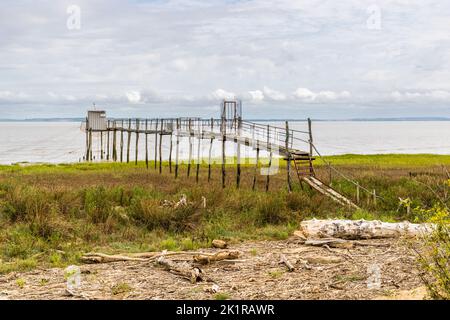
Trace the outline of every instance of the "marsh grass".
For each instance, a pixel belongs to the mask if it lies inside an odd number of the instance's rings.
[[[195,175],[187,178],[185,165],[180,166],[179,177],[176,181],[165,162],[161,176],[151,165],[148,171],[144,163],[132,164],[110,163],[84,163],[69,165],[58,165],[0,166],[0,273],[31,269],[37,266],[63,267],[70,264],[76,264],[84,252],[95,250],[107,253],[164,250],[186,250],[209,246],[213,239],[218,238],[233,241],[263,239],[286,239],[297,228],[301,220],[309,218],[326,218],[381,219],[387,221],[409,220],[414,221],[418,219],[399,206],[399,197],[410,197],[413,206],[432,207],[437,197],[427,186],[441,185],[446,176],[442,169],[428,156],[412,156],[419,165],[415,168],[407,156],[373,156],[368,161],[366,156],[346,156],[329,158],[347,175],[354,177],[365,187],[376,190],[385,200],[374,206],[369,196],[361,195],[361,210],[356,212],[339,206],[330,200],[299,184],[294,180],[294,192],[287,193],[284,167],[280,167],[280,174],[271,177],[269,193],[264,191],[265,176],[257,176],[257,189],[252,192],[253,166],[243,164],[240,190],[235,187],[235,168],[227,166],[227,188],[221,189],[220,166],[213,166],[211,183],[207,182],[207,167],[201,167],[199,184],[195,183]],[[354,200],[355,186],[334,174],[331,181],[336,189]],[[317,174],[324,182],[329,182],[329,170],[318,162]],[[184,194],[189,204],[177,208],[163,203],[176,203]],[[445,163],[450,163],[450,157],[440,158]],[[427,161],[431,161],[429,167],[421,165]]]

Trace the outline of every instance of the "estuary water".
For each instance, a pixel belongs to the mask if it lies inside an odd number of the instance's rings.
[[[351,153],[356,154],[409,153],[450,154],[450,121],[315,121],[312,127],[315,145],[323,155],[334,155]],[[20,162],[44,163],[69,163],[82,161],[85,150],[85,134],[80,128],[81,124],[77,122],[0,122],[0,164],[8,164]],[[290,129],[306,130],[306,122],[290,122]],[[148,140],[149,146],[150,158],[154,157],[154,137],[150,135]],[[181,141],[181,158],[187,158],[187,141]],[[145,140],[141,137],[138,158],[144,159],[144,146]],[[96,159],[100,161],[100,141],[94,143]],[[204,142],[201,146],[201,155],[207,156],[209,147],[208,143]],[[220,156],[220,143],[213,145],[213,156]],[[167,159],[169,143],[165,140],[163,151],[164,158]],[[133,136],[132,144],[131,157],[134,161],[134,149],[135,141]],[[233,147],[230,143],[227,153],[232,156]],[[269,123],[283,127],[284,123]],[[194,151],[195,157],[198,151]],[[104,142],[106,148],[106,138]]]

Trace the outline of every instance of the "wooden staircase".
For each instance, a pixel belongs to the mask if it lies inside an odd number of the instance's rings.
[[[351,207],[355,209],[359,209],[359,207],[350,200],[331,187],[327,185],[315,177],[313,162],[315,158],[306,153],[298,154],[292,153],[290,158],[285,160],[293,162],[295,171],[301,185],[304,181],[308,185],[313,189],[326,196],[330,198],[341,205]]]

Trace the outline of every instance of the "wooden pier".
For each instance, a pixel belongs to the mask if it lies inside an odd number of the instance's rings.
[[[305,183],[314,189],[343,205],[347,205],[357,208],[355,204],[316,178],[314,170],[313,139],[311,120],[307,121],[307,130],[303,131],[291,129],[287,120],[284,127],[280,127],[242,120],[242,109],[240,101],[223,101],[221,107],[221,115],[220,119],[182,118],[122,119],[106,119],[105,111],[89,111],[86,120],[86,152],[84,157],[85,161],[93,161],[93,134],[97,133],[100,138],[101,150],[100,158],[110,161],[131,162],[130,148],[133,134],[135,146],[134,163],[137,164],[139,155],[139,138],[145,139],[145,165],[149,167],[149,156],[148,139],[149,135],[154,137],[154,168],[162,172],[162,164],[163,160],[162,149],[163,143],[169,143],[169,152],[168,156],[169,170],[174,173],[175,178],[179,177],[180,155],[180,138],[188,138],[189,144],[189,150],[187,164],[187,176],[191,175],[193,161],[196,166],[195,176],[198,183],[200,166],[200,144],[204,141],[209,142],[208,167],[208,182],[211,177],[212,149],[213,141],[221,142],[222,186],[225,187],[227,162],[226,142],[234,143],[236,147],[236,153],[233,157],[236,168],[236,187],[240,188],[241,162],[241,147],[248,147],[256,151],[256,161],[252,188],[255,189],[256,177],[258,173],[261,151],[267,152],[269,156],[265,187],[269,191],[270,175],[274,155],[281,157],[286,160],[287,172],[287,191],[292,192],[292,170],[300,183]],[[193,153],[195,141],[197,145],[197,154],[195,160]],[[103,150],[104,137],[106,137],[106,150]],[[124,138],[125,134],[127,139],[125,144]]]

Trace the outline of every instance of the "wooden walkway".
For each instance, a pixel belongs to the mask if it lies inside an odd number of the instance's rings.
[[[162,152],[163,136],[170,136],[169,157],[169,168],[172,173],[173,151],[175,147],[175,178],[179,173],[179,158],[180,138],[187,137],[189,142],[188,177],[191,172],[191,163],[193,159],[193,140],[197,139],[200,146],[200,140],[208,140],[210,144],[209,157],[208,182],[211,176],[211,149],[214,141],[220,141],[222,145],[222,184],[225,188],[226,165],[225,142],[233,142],[237,145],[236,158],[237,177],[236,186],[240,186],[241,146],[249,147],[256,151],[256,167],[259,162],[259,155],[261,151],[269,152],[269,169],[272,164],[272,158],[274,154],[282,157],[286,160],[288,189],[292,191],[291,163],[300,183],[306,182],[309,186],[340,204],[358,208],[354,203],[316,178],[313,166],[313,138],[311,128],[311,122],[308,118],[308,131],[303,131],[290,129],[287,120],[284,127],[280,127],[236,119],[158,118],[156,119],[108,119],[105,130],[96,130],[88,129],[90,124],[86,123],[86,150],[85,159],[92,162],[92,133],[100,132],[101,145],[103,149],[103,135],[106,134],[106,160],[130,162],[130,155],[131,135],[135,135],[135,159],[136,165],[138,160],[138,148],[140,135],[145,137],[145,159],[147,167],[149,166],[148,143],[148,135],[155,135],[154,165],[156,170],[159,156],[159,170],[162,171]],[[196,178],[198,182],[200,160],[200,152],[198,152],[197,158]],[[266,178],[266,190],[269,189],[270,174]],[[256,175],[253,180],[253,190],[255,187]],[[101,150],[101,159],[103,159],[104,150]],[[126,142],[123,134],[126,133]]]

